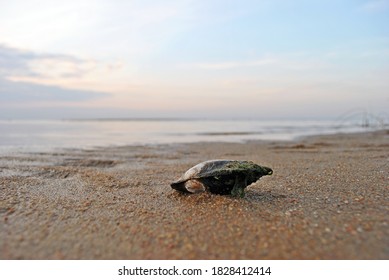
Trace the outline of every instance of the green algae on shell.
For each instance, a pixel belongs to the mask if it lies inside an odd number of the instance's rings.
[[[249,161],[223,160],[210,160],[197,164],[188,170],[177,180],[171,184],[171,187],[176,190],[189,193],[197,193],[205,191],[208,191],[215,194],[227,195],[229,194],[236,197],[244,197],[244,189],[251,184],[259,180],[262,176],[269,175],[273,173],[272,169],[267,167],[261,166]]]

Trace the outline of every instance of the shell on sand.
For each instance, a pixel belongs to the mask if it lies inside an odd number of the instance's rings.
[[[253,183],[263,176],[272,174],[273,172],[270,168],[258,165],[252,162],[247,161],[225,160],[210,160],[197,164],[188,170],[177,180],[171,184],[172,188],[182,192],[195,193],[206,191],[217,194],[231,194],[235,196],[244,196],[244,188]],[[236,194],[235,190],[239,191],[238,195]]]

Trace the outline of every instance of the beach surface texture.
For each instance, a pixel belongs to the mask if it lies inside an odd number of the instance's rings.
[[[380,131],[357,134],[343,134],[311,137],[290,142],[205,143],[118,147],[87,149],[67,149],[56,152],[7,154],[0,157],[0,259],[389,259],[389,131]],[[249,186],[243,199],[206,193],[196,194],[182,194],[172,189],[169,184],[178,178],[189,168],[200,162],[211,159],[247,160],[272,168],[274,173]]]

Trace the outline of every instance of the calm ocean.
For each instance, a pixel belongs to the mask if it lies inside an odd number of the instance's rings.
[[[301,137],[310,135],[366,131],[367,128],[355,122],[311,121],[272,121],[250,120],[177,120],[163,119],[159,120],[147,119],[99,120],[94,120],[0,120],[0,152],[27,151],[40,151],[61,148],[86,148],[131,145],[146,145],[176,143],[184,143],[206,141],[241,142],[249,140],[291,140]]]

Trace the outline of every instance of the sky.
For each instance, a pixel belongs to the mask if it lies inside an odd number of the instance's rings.
[[[349,112],[362,111],[387,117],[389,104],[389,0],[282,0],[67,0],[0,0],[0,119],[123,118],[169,118],[334,119]]]

